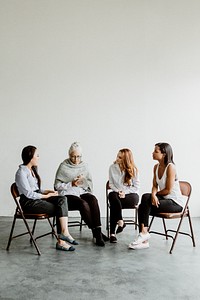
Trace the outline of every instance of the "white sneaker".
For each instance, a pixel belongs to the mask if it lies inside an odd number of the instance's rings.
[[[129,249],[138,250],[145,249],[149,248],[149,242],[145,242],[147,243],[142,243],[134,245],[132,244],[134,243],[129,244],[129,248],[128,246]]]
[[[150,235],[148,231],[146,234],[139,233],[138,237],[131,243],[133,245],[137,245],[143,243],[145,241],[149,240],[151,236]]]

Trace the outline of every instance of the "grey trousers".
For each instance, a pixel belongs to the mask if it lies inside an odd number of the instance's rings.
[[[56,196],[50,197],[47,199],[38,199],[36,200],[30,199],[23,195],[21,195],[20,198],[20,204],[22,208],[25,213],[46,213],[50,215],[56,216],[56,220],[57,232],[59,235],[61,232],[61,230],[59,218],[68,216],[68,208],[67,197],[63,196]]]

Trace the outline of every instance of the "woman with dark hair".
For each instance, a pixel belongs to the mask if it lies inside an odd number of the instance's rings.
[[[142,196],[141,203],[139,206],[138,214],[139,226],[139,235],[129,246],[130,249],[142,249],[149,248],[149,241],[150,235],[148,231],[149,216],[151,213],[162,212],[173,213],[177,212],[181,212],[186,201],[186,197],[181,194],[179,183],[177,176],[176,169],[173,159],[173,152],[171,146],[167,143],[156,143],[155,146],[154,151],[152,155],[154,160],[156,160],[159,162],[154,167],[153,185],[151,193],[147,193]]]
[[[122,217],[122,209],[137,205],[139,201],[139,185],[140,185],[137,167],[136,168],[131,150],[127,149],[120,149],[117,155],[116,161],[110,166],[109,171],[109,187],[113,190],[109,193],[110,211],[110,243],[116,243],[117,239],[115,233],[117,223],[118,227],[116,233],[122,232],[126,225]]]
[[[58,196],[57,192],[50,190],[40,190],[40,178],[37,172],[38,161],[39,159],[39,155],[36,147],[32,146],[26,146],[22,151],[22,156],[23,164],[20,165],[15,177],[15,181],[20,195],[20,204],[24,212],[29,213],[45,213],[56,216],[57,231],[59,239],[55,246],[57,250],[69,251],[73,251],[76,249],[74,247],[69,245],[67,242],[74,245],[78,244],[72,237],[69,233],[68,228],[68,211],[67,198],[63,196]]]
[[[93,190],[92,178],[87,165],[82,159],[82,150],[80,145],[78,142],[74,142],[70,147],[68,153],[69,157],[60,164],[56,173],[54,187],[58,191],[60,195],[66,195],[68,200],[68,204],[69,210],[79,210],[82,217],[85,222],[92,231],[93,237],[97,246],[105,246],[104,241],[110,240],[102,233],[101,228],[100,211],[97,198],[92,194]]]

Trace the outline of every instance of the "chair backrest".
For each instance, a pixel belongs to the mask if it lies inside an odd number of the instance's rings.
[[[109,181],[107,181],[106,184],[106,200],[108,205],[109,203],[109,198],[108,200],[109,190],[111,190],[110,186],[109,185]]]
[[[183,181],[179,181],[180,187],[180,188],[182,195],[186,196],[187,198],[187,202],[186,200],[185,207],[183,209],[183,214],[187,212],[188,210],[188,204],[189,202],[192,189],[192,188],[189,182]]]
[[[191,184],[185,181],[179,181],[181,191],[182,195],[189,197],[190,197],[192,189],[191,185],[189,185]]]
[[[109,182],[108,180],[106,183],[106,190],[109,190],[110,189]]]
[[[10,191],[11,189],[11,193],[14,199],[17,199],[15,198],[19,197],[19,193],[18,189],[16,185],[16,183],[13,183],[11,186]]]
[[[10,190],[16,205],[16,213],[20,213],[22,216],[23,212],[23,211],[19,202],[19,197],[20,197],[18,189],[16,183],[14,182],[11,186]]]

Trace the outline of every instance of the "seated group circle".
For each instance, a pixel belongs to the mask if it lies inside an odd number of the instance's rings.
[[[29,145],[23,148],[21,156],[23,162],[19,167],[15,176],[15,180],[20,196],[20,203],[22,208],[25,213],[47,213],[56,217],[56,227],[58,236],[58,240],[56,244],[56,249],[64,251],[75,251],[74,245],[79,245],[78,241],[73,238],[69,231],[68,224],[68,210],[79,210],[82,218],[91,231],[93,240],[96,245],[101,247],[105,246],[105,242],[117,243],[117,239],[116,234],[122,232],[126,225],[122,216],[122,209],[136,206],[139,202],[139,190],[140,186],[139,173],[134,160],[132,151],[126,148],[120,149],[114,162],[109,168],[109,183],[110,191],[108,196],[110,205],[110,237],[103,234],[101,227],[101,219],[98,201],[93,192],[93,188],[92,177],[89,171],[87,163],[82,160],[82,150],[81,145],[77,142],[73,142],[68,151],[68,156],[59,166],[55,175],[54,190],[42,190],[40,177],[37,171],[39,156],[38,149],[34,146]],[[182,195],[180,189],[171,146],[167,143],[162,142],[155,144],[152,156],[157,162],[154,167],[152,188],[151,193],[143,194],[138,210],[139,234],[135,240],[128,245],[128,249],[142,249],[149,248],[149,242],[150,234],[148,233],[149,219],[149,215],[153,212],[180,212],[182,209],[186,200]]]

